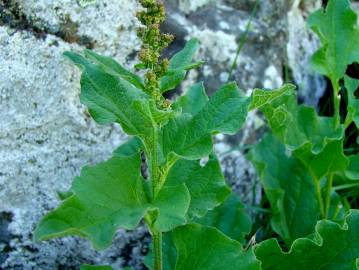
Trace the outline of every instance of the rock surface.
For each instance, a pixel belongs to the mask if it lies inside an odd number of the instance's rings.
[[[95,1],[57,0],[0,0],[0,112],[2,117],[0,123],[0,269],[29,270],[77,269],[81,263],[99,263],[110,264],[117,270],[127,265],[143,270],[142,257],[147,251],[149,236],[143,227],[131,233],[119,231],[112,247],[102,252],[94,252],[87,242],[76,238],[59,239],[43,243],[33,243],[32,230],[42,215],[58,205],[57,191],[66,190],[83,165],[97,163],[109,157],[113,149],[126,139],[119,126],[100,127],[91,120],[86,110],[79,102],[79,72],[61,56],[65,50],[80,50],[86,47],[115,58],[129,68],[136,62],[136,53],[140,45],[134,30],[138,24],[134,16],[139,7],[135,0],[99,0]],[[305,17],[320,1],[291,1],[278,0],[274,1],[262,1],[253,20],[247,39],[238,59],[238,65],[233,74],[242,89],[248,90],[258,87],[276,88],[286,81],[295,80],[308,103],[315,104],[321,93],[323,80],[311,74],[307,65],[310,53],[316,49],[317,42],[305,28]],[[169,56],[179,49],[189,37],[199,37],[202,43],[197,58],[207,62],[197,71],[192,71],[183,85],[183,90],[194,81],[204,80],[209,94],[228,80],[230,67],[236,54],[239,38],[245,31],[248,20],[255,5],[255,0],[223,0],[219,1],[203,0],[167,0],[168,18],[162,29],[176,35],[176,40],[166,52]],[[251,114],[245,128],[238,135],[230,137],[217,136],[215,149],[219,153],[228,181],[247,203],[258,202],[260,194],[251,192],[257,184],[254,170],[239,149],[258,140],[258,128],[261,122],[255,114]],[[293,71],[294,76],[286,78],[282,72],[287,69]]]

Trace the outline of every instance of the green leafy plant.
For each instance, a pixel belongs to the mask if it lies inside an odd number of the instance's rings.
[[[43,240],[70,235],[88,238],[97,250],[109,247],[118,228],[133,230],[143,221],[152,236],[152,248],[145,262],[149,269],[157,270],[282,269],[356,269],[359,256],[359,211],[351,210],[347,198],[341,195],[338,187],[356,184],[359,179],[357,154],[346,156],[344,149],[345,132],[352,122],[358,125],[358,104],[355,93],[359,81],[344,75],[346,66],[358,60],[356,41],[359,37],[355,14],[346,0],[330,0],[327,9],[316,12],[309,18],[309,24],[319,35],[323,46],[313,57],[313,68],[329,77],[333,85],[335,113],[333,117],[318,116],[314,109],[298,104],[294,86],[289,84],[272,91],[257,89],[249,96],[244,95],[234,82],[224,85],[208,98],[203,83],[197,83],[174,101],[166,100],[162,94],[177,87],[184,79],[188,71],[203,64],[192,60],[200,43],[195,39],[189,40],[184,48],[169,60],[161,57],[161,52],[174,38],[170,35],[161,33],[159,28],[165,17],[164,6],[153,0],[139,0],[144,9],[136,15],[143,26],[137,33],[143,42],[139,55],[140,63],[134,67],[144,72],[143,78],[127,70],[114,60],[87,50],[80,54],[66,51],[65,56],[81,69],[81,101],[98,124],[118,123],[130,137],[127,142],[117,148],[110,159],[94,166],[86,166],[74,180],[71,189],[62,195],[62,204],[43,218],[34,233],[36,239]],[[266,240],[259,244],[247,245],[245,236],[251,231],[251,221],[239,199],[226,184],[217,158],[213,150],[212,136],[217,133],[234,134],[241,128],[249,110],[259,109],[268,121],[271,132],[248,154],[256,168],[271,208],[271,228],[279,238]],[[347,115],[341,115],[339,111],[342,78],[348,95]],[[112,269],[108,266],[84,266],[80,269]]]

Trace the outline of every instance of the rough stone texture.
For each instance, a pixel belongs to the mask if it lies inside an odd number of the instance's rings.
[[[33,243],[32,230],[42,215],[58,205],[57,191],[64,191],[70,186],[73,176],[78,175],[82,165],[97,163],[109,157],[112,150],[126,139],[119,126],[100,127],[93,122],[79,101],[79,72],[62,57],[64,50],[80,50],[87,47],[116,58],[127,67],[131,67],[136,61],[135,57],[139,42],[134,31],[138,23],[133,16],[138,8],[136,0],[98,0],[88,6],[80,5],[86,1],[64,0],[0,0],[0,136],[0,269],[38,270],[77,269],[81,263],[110,263],[116,270],[128,265],[143,270],[142,257],[147,251],[149,237],[143,226],[131,233],[119,231],[112,247],[102,252],[93,252],[88,242],[77,238],[59,239],[43,243]],[[276,88],[284,82],[294,80],[300,87],[301,94],[307,103],[316,104],[323,88],[323,80],[309,72],[307,65],[309,54],[315,50],[317,42],[305,28],[305,17],[320,1],[293,1],[277,0],[273,1],[261,1],[246,42],[240,55],[234,77],[241,87],[248,92],[255,87]],[[255,4],[255,0],[167,0],[168,18],[162,29],[176,35],[176,40],[165,53],[170,56],[184,44],[186,39],[194,36],[200,38],[201,46],[197,58],[207,62],[197,72],[192,70],[183,86],[183,90],[194,81],[204,80],[210,94],[228,79],[229,69],[235,56],[239,38],[244,32],[251,12]],[[253,112],[248,118],[245,128],[235,136],[216,136],[216,150],[224,167],[224,173],[235,191],[239,192],[246,203],[258,203],[260,195],[257,179],[253,168],[244,155],[250,146],[259,139],[264,122]],[[294,75],[286,79],[283,73],[286,66]]]

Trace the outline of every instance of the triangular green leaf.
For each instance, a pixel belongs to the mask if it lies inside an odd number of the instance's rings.
[[[334,83],[344,76],[347,66],[359,60],[359,30],[357,24],[357,14],[351,9],[349,0],[329,0],[326,10],[321,9],[311,14],[308,20],[309,25],[318,35],[321,41],[323,47],[313,56],[312,61],[315,70],[329,77]]]
[[[182,158],[196,160],[208,155],[212,152],[212,141],[211,134],[216,133],[235,134],[242,126],[246,118],[250,101],[248,97],[243,96],[235,83],[231,83],[226,85],[217,91],[200,111],[193,115],[186,113],[172,119],[165,125],[161,131],[160,137],[163,156],[167,157],[171,152]]]
[[[245,241],[244,237],[250,232],[251,228],[251,220],[245,211],[244,207],[239,198],[236,194],[232,193],[226,200],[223,204],[208,212],[204,217],[195,219],[195,222],[203,225],[215,227],[223,233],[229,237],[242,243]]]
[[[230,193],[230,191],[225,182],[224,177],[221,171],[220,165],[213,153],[209,158],[208,162],[203,166],[201,166],[199,161],[180,160],[175,163],[168,175],[165,185],[177,185],[183,183],[187,186],[191,197],[190,205],[188,211],[188,215],[190,219],[203,216],[208,212],[206,211],[213,209],[224,201]]]
[[[253,148],[249,156],[256,168],[268,199],[271,206],[272,215],[271,223],[273,230],[279,234],[284,239],[286,243],[290,243],[297,238],[305,236],[312,232],[316,223],[320,216],[319,205],[313,179],[306,168],[296,157],[288,155],[284,145],[277,140],[273,135],[269,134],[258,144]]]
[[[190,39],[186,44],[184,48],[173,56],[170,61],[169,68],[167,72],[162,78],[160,82],[160,90],[162,93],[173,89],[181,83],[184,79],[186,75],[188,68],[192,63],[192,59],[198,48],[199,44],[198,39]]]
[[[358,265],[359,251],[359,210],[352,210],[350,214],[347,216],[346,223],[343,227],[336,223],[324,220],[317,223],[314,236],[310,238],[296,239],[288,253],[283,252],[276,239],[267,240],[258,245],[255,251],[257,257],[261,262],[262,270],[288,270],[297,269],[316,270],[320,269],[331,270],[356,270]]]
[[[143,179],[140,173],[140,156],[139,154],[129,157],[114,157],[107,161],[99,164],[93,167],[83,167],[81,175],[74,180],[71,190],[74,194],[63,202],[57,209],[44,217],[35,231],[35,238],[39,240],[44,240],[56,237],[71,235],[77,235],[89,238],[93,243],[96,248],[101,249],[110,245],[116,230],[120,227],[128,229],[134,229],[138,224],[149,206],[147,203],[145,193],[143,187]]]
[[[177,258],[175,270],[229,270],[237,269],[256,270],[260,270],[260,264],[256,259],[252,251],[244,251],[240,243],[229,238],[213,227],[208,227],[196,224],[191,224],[175,229],[172,234],[172,235],[177,251]]]

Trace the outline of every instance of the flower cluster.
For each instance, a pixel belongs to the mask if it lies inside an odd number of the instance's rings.
[[[163,3],[159,3],[155,0],[139,0],[145,10],[138,12],[137,15],[138,20],[144,25],[138,29],[138,35],[142,42],[141,50],[139,54],[139,58],[141,62],[140,66],[145,69],[147,69],[145,84],[146,91],[153,96],[158,103],[162,105],[165,103],[159,89],[159,81],[161,77],[163,77],[167,70],[169,65],[169,61],[167,58],[160,60],[161,51],[165,48],[172,42],[174,37],[168,34],[162,34],[160,31],[160,25],[165,19],[165,9]]]

